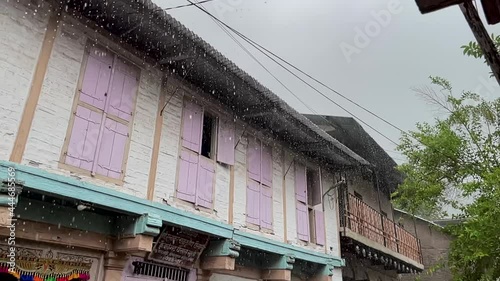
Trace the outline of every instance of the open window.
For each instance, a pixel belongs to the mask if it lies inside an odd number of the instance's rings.
[[[322,201],[321,176],[319,168],[310,168],[300,164],[296,164],[295,169],[296,200],[297,222],[297,232],[299,240],[306,242],[311,242],[320,245],[325,245],[325,225]]]
[[[215,146],[216,118],[210,114],[205,112],[203,116],[202,134],[201,155],[211,159],[213,159],[215,154]]]

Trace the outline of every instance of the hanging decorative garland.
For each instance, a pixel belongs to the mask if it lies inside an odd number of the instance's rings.
[[[82,280],[90,280],[90,272],[91,264],[87,263],[63,261],[48,259],[34,258],[26,259],[20,258],[16,259],[16,266],[14,270],[10,270],[6,257],[0,257],[0,273],[8,273],[21,281],[59,281]]]

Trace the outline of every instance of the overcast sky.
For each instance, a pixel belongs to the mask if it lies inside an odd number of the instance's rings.
[[[310,74],[404,130],[414,130],[416,122],[431,121],[436,117],[436,112],[414,93],[413,88],[429,84],[428,75],[437,75],[449,79],[457,93],[463,90],[475,90],[486,97],[499,96],[497,83],[488,76],[489,69],[482,61],[463,56],[460,46],[473,40],[473,36],[458,6],[425,15],[421,15],[414,1],[380,0],[363,1],[341,0],[215,0],[203,5],[213,14],[250,38],[284,58]],[[279,84],[239,47],[205,14],[193,6],[168,11],[177,19],[266,86],[272,90],[301,113],[313,113]],[[247,45],[250,51],[311,108],[320,114],[346,116],[350,115],[306,86]],[[317,86],[326,94],[394,141],[399,142],[400,132],[325,89]],[[373,137],[400,164],[403,156],[395,152],[395,145],[363,124],[363,126]],[[186,0],[154,0],[163,8],[186,4]],[[499,34],[499,26],[489,27],[489,31]],[[484,18],[481,7],[480,14]]]

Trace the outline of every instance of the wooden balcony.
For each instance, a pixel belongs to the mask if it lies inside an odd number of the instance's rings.
[[[423,268],[422,254],[419,239],[396,223],[361,200],[354,195],[349,193],[346,188],[340,188],[339,192],[340,224],[343,237],[347,237],[355,240],[370,250],[370,256],[374,255],[383,263],[387,265],[387,261],[382,257],[390,256],[389,260],[390,266],[394,267],[401,272],[406,272],[421,271]],[[359,245],[356,250],[359,251]]]

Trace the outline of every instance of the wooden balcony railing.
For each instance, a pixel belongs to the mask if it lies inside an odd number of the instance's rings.
[[[420,243],[419,239],[391,220],[381,213],[377,211],[352,194],[348,193],[346,188],[339,189],[340,221],[341,226],[380,244],[393,251],[401,254],[421,264],[423,263],[422,258]]]

